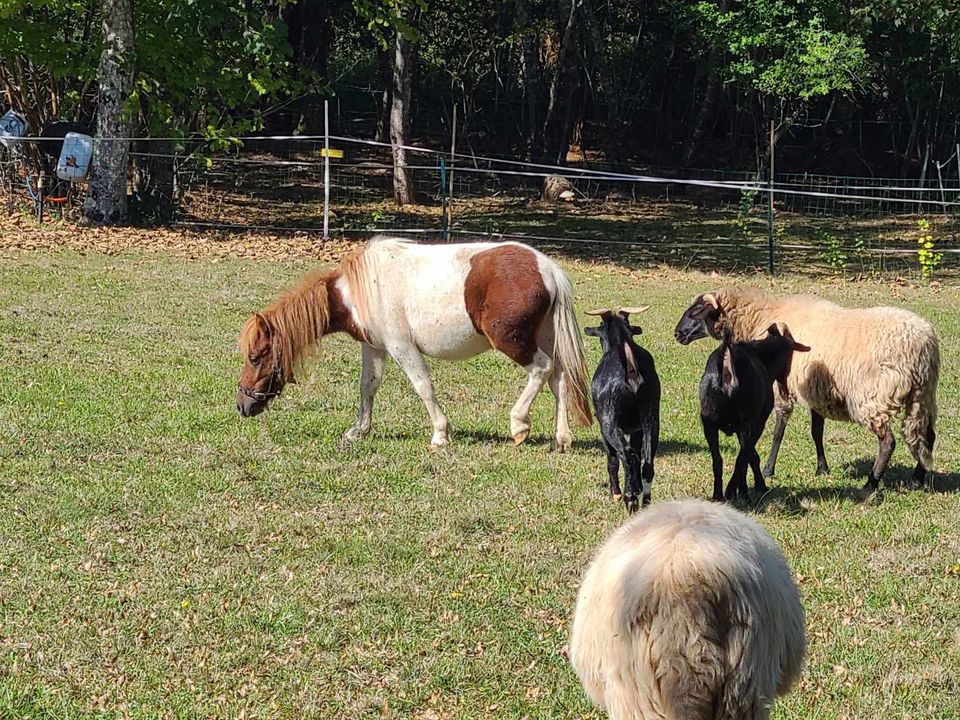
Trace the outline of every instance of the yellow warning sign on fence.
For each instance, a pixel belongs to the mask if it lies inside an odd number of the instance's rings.
[[[343,150],[339,149],[330,148],[329,151],[326,148],[321,148],[321,157],[326,157],[329,152],[329,157],[335,159],[341,159],[345,156]]]

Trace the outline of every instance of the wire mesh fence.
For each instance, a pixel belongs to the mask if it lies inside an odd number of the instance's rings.
[[[597,165],[556,168],[502,158],[443,153],[423,148],[408,148],[408,172],[417,202],[401,209],[393,201],[393,158],[390,146],[360,139],[331,137],[329,224],[334,234],[359,236],[375,232],[400,232],[442,237],[513,237],[595,256],[615,255],[639,262],[666,262],[684,267],[757,268],[767,265],[768,233],[764,212],[770,180],[747,171],[660,166],[614,167]],[[783,173],[773,183],[775,207],[774,240],[777,268],[786,272],[815,267],[850,275],[915,271],[917,219],[933,221],[942,274],[960,270],[960,252],[955,231],[960,199],[960,181],[941,177],[919,180]],[[324,137],[256,138],[217,151],[204,141],[139,142],[131,154],[135,166],[168,165],[170,199],[175,205],[173,222],[188,228],[321,232],[324,208]],[[36,183],[19,157],[0,151],[0,193],[8,207],[36,207]],[[567,178],[574,189],[571,203],[543,199],[544,178],[557,173]]]

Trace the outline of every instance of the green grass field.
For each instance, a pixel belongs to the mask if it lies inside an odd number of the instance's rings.
[[[377,401],[372,437],[350,449],[338,449],[338,437],[355,419],[360,349],[346,337],[328,337],[317,360],[266,414],[246,421],[236,415],[234,395],[240,364],[235,337],[244,318],[310,266],[306,261],[190,260],[159,253],[10,252],[0,262],[0,717],[229,717],[596,718],[562,653],[579,579],[593,549],[625,516],[605,494],[605,464],[595,428],[579,430],[572,454],[551,454],[551,397],[537,399],[531,440],[517,448],[508,439],[508,412],[524,382],[524,373],[494,353],[460,364],[433,364],[435,382],[453,426],[452,446],[430,453],[426,412],[392,363]],[[810,651],[802,682],[774,711],[775,718],[960,718],[960,449],[956,400],[960,394],[960,291],[874,283],[841,284],[785,279],[776,282],[782,290],[811,290],[852,305],[901,304],[933,320],[943,336],[936,488],[929,493],[896,490],[913,465],[901,441],[894,455],[888,488],[875,504],[863,505],[855,497],[876,451],[876,441],[862,428],[827,422],[827,451],[833,473],[817,479],[808,419],[798,410],[788,430],[772,492],[762,507],[750,509],[781,543],[797,575],[806,609]],[[682,347],[672,339],[673,326],[693,294],[730,281],[772,286],[763,276],[731,278],[570,261],[580,310],[599,305],[650,304],[641,341],[656,357],[664,388],[654,501],[710,493],[710,464],[697,419],[697,382],[712,342]],[[600,354],[597,341],[585,337],[591,368]],[[730,468],[736,443],[724,442]]]

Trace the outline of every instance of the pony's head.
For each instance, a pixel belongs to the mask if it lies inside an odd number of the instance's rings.
[[[283,362],[283,351],[275,329],[266,315],[257,312],[248,319],[242,330],[239,343],[244,357],[244,364],[239,381],[237,395],[237,410],[244,417],[251,417],[257,415],[267,408],[269,402],[280,394],[287,383],[294,381],[289,369]]]

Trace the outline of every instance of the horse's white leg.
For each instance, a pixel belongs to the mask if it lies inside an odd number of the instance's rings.
[[[448,444],[448,422],[447,418],[438,404],[425,360],[418,350],[413,345],[400,349],[392,349],[391,354],[407,376],[415,390],[422,400],[430,416],[433,427],[433,435],[431,441],[431,446],[436,447]]]
[[[555,451],[560,452],[566,452],[572,446],[572,434],[569,426],[567,414],[565,385],[567,381],[565,373],[557,369],[550,375],[549,386],[555,398]]]
[[[360,404],[356,424],[344,433],[343,439],[349,442],[358,440],[369,432],[372,422],[372,413],[374,398],[382,380],[384,363],[386,353],[365,343],[362,346],[362,368],[360,382]]]
[[[524,367],[528,375],[528,383],[511,411],[511,434],[516,444],[520,444],[527,438],[530,428],[530,408],[534,399],[553,370],[553,362],[547,354],[538,349],[534,355],[532,362]]]

